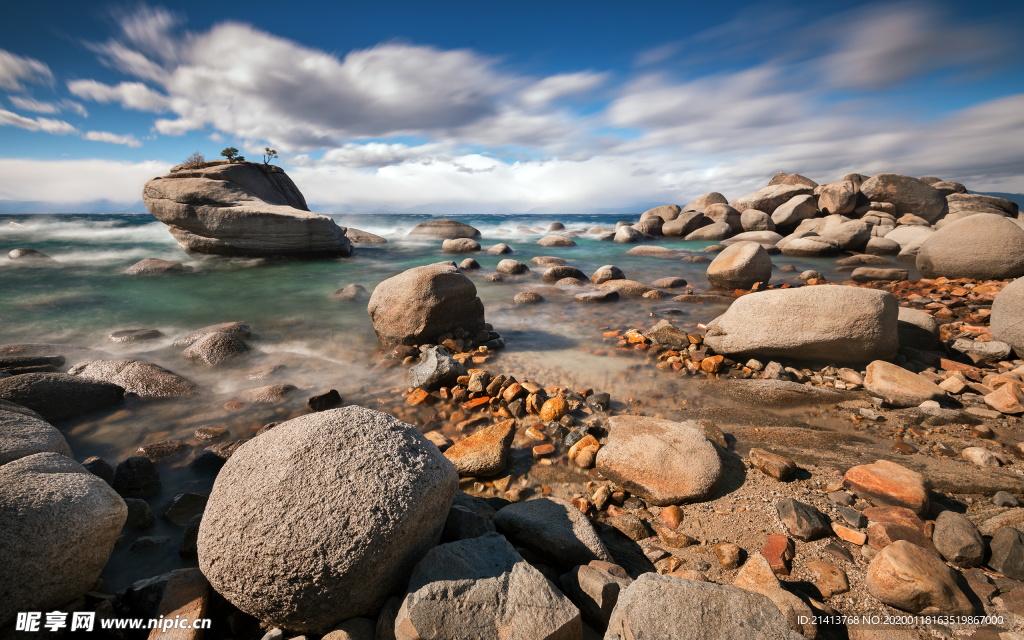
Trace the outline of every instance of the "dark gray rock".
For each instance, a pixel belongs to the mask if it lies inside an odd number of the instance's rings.
[[[29,373],[0,380],[0,398],[35,411],[50,423],[68,419],[117,404],[123,400],[124,389],[116,384],[86,380],[76,376],[58,373]]]
[[[985,550],[985,545],[980,533],[974,525],[965,515],[950,511],[942,511],[935,520],[935,525],[931,540],[935,547],[947,561],[961,568],[980,566],[984,560]]]
[[[198,536],[200,527],[202,520],[202,513],[190,519],[186,525],[179,546],[178,552],[181,557],[196,557],[198,553]]]
[[[465,366],[457,361],[442,347],[435,346],[429,348],[421,354],[419,362],[405,373],[406,383],[410,386],[430,390],[452,385],[458,377],[468,374]]]
[[[588,565],[581,565],[562,575],[559,580],[562,590],[579,609],[585,622],[592,627],[602,631],[606,629],[613,610],[618,600],[619,593],[633,582],[620,567],[616,567],[622,575],[614,575],[603,569]]]
[[[494,519],[498,531],[508,536],[527,549],[555,565],[568,568],[595,560],[614,561],[587,517],[573,505],[565,500],[545,497],[509,505],[498,511]]]
[[[83,461],[83,467],[109,484],[112,483],[115,471],[111,465],[101,458],[96,456],[93,456]]]
[[[992,539],[990,543],[991,554],[988,565],[994,570],[1016,580],[1024,580],[1024,534],[1015,528],[1011,527],[1002,527]]]
[[[816,508],[788,497],[777,504],[777,510],[780,518],[792,537],[805,542],[815,540],[830,535],[832,531],[830,518]]]
[[[155,520],[153,512],[145,500],[133,498],[125,498],[124,501],[127,508],[127,519],[124,526],[129,529],[138,530],[149,528],[154,524]]]
[[[208,500],[208,496],[200,493],[185,493],[175,495],[173,499],[166,505],[162,512],[162,517],[180,526],[186,526],[191,519],[197,515],[201,515],[204,510]]]
[[[160,476],[155,464],[148,456],[133,456],[120,463],[116,468],[112,484],[113,489],[124,498],[147,498],[159,491],[161,484]]]
[[[491,518],[485,516],[464,506],[453,504],[446,519],[441,538],[442,542],[450,542],[478,537],[495,531],[495,526]]]

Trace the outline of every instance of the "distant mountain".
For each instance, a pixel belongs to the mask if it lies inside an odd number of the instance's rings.
[[[1024,209],[1024,194],[993,192],[977,192],[969,191],[969,193],[974,193],[1006,199],[1016,203],[1022,209]]]
[[[146,213],[147,211],[141,200],[131,204],[121,203],[105,200],[75,203],[59,203],[40,201],[28,201],[0,200],[0,213],[9,214],[56,213]]]

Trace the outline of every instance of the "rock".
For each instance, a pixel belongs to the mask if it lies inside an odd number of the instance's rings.
[[[721,242],[723,247],[744,242],[752,242],[760,244],[768,250],[773,246],[784,239],[782,235],[772,231],[745,231]]]
[[[818,207],[824,215],[837,214],[844,215],[852,212],[856,206],[859,189],[852,181],[842,181],[822,186],[819,194]]]
[[[24,264],[43,264],[56,263],[56,260],[44,253],[34,249],[26,248],[18,248],[11,250],[8,254],[9,261],[17,261]]]
[[[786,480],[796,471],[797,467],[795,463],[788,458],[757,448],[752,448],[749,452],[749,459],[751,466],[761,471],[766,475],[780,481]]]
[[[609,640],[621,639],[690,638],[697,640],[729,640],[737,638],[748,640],[799,640],[801,636],[792,631],[786,619],[770,599],[763,595],[735,587],[646,572],[620,593],[617,604],[612,613],[605,638]],[[700,615],[685,615],[689,612],[700,612]]]
[[[739,211],[754,209],[773,215],[777,209],[795,197],[812,193],[813,188],[805,185],[792,185],[778,184],[764,188],[755,193],[730,201],[730,206]],[[778,220],[772,219],[779,225]]]
[[[153,258],[138,261],[124,272],[129,275],[161,275],[190,272],[193,272],[193,267],[184,265],[182,263]]]
[[[21,458],[44,452],[54,453],[71,459],[75,456],[64,437],[56,428],[39,418],[4,410],[0,406],[0,466]]]
[[[68,373],[87,379],[121,386],[125,391],[147,399],[183,397],[196,395],[200,391],[195,384],[160,366],[136,360],[97,360],[80,362],[69,369]]]
[[[663,205],[645,211],[641,216],[641,220],[645,220],[655,216],[666,222],[676,219],[680,213],[681,209],[678,205]]]
[[[683,240],[690,241],[716,241],[725,239],[732,235],[732,229],[726,222],[711,222],[710,223],[695,230],[685,236]]]
[[[585,622],[596,629],[605,629],[618,599],[619,593],[633,582],[622,570],[622,575],[615,575],[594,565],[600,565],[602,561],[595,561],[588,565],[578,566],[560,577],[559,583],[563,591],[579,609]]]
[[[536,245],[544,247],[563,247],[576,246],[576,243],[570,238],[559,235],[549,235],[542,238],[536,242]]]
[[[510,275],[516,275],[528,273],[530,270],[527,265],[519,261],[512,259],[502,259],[495,269],[498,273]]]
[[[861,283],[881,281],[903,281],[909,279],[909,271],[904,269],[888,268],[860,267],[851,272],[851,279],[855,282]]]
[[[729,225],[730,231],[730,235],[744,231],[741,220],[742,217],[741,210],[738,210],[727,204],[713,204],[706,207],[704,212],[704,216],[712,221],[712,223],[724,223]]]
[[[830,519],[814,507],[797,501],[790,497],[779,502],[776,506],[780,519],[792,537],[805,542],[828,536],[832,532]]]
[[[481,268],[480,264],[473,258],[466,258],[459,264],[459,268],[463,270],[473,270]]]
[[[920,515],[928,512],[929,502],[928,493],[930,485],[921,474],[886,460],[879,460],[872,464],[852,467],[845,474],[843,484],[860,498],[867,499],[877,505],[905,507]]]
[[[372,233],[356,229],[350,227],[346,229],[345,235],[352,244],[387,244],[387,239]]]
[[[625,279],[624,273],[617,267],[613,265],[605,265],[596,270],[589,280],[595,284],[601,284],[610,280]]]
[[[265,622],[301,631],[326,631],[339,621],[376,612],[392,592],[403,587],[415,563],[438,541],[458,484],[456,471],[449,461],[413,427],[385,414],[354,406],[307,415],[289,420],[238,448],[217,477],[205,511],[199,537],[199,566],[216,590],[236,606]],[[282,531],[279,505],[289,505],[288,528]],[[280,557],[291,557],[289,564],[280,563]],[[301,550],[315,547],[315,555]]]
[[[620,297],[618,292],[614,290],[609,290],[605,291],[601,291],[581,293],[574,296],[574,298],[577,302],[590,303],[604,303],[617,301]]]
[[[914,348],[920,350],[931,350],[937,345],[940,337],[939,326],[933,316],[924,312],[906,307],[899,307],[897,329],[900,346]]]
[[[998,507],[1009,507],[1014,508],[1020,506],[1016,498],[1004,491],[998,491],[993,497],[993,504]]]
[[[687,286],[687,282],[685,279],[677,277],[667,277],[656,280],[651,283],[653,287],[660,288],[679,288]]]
[[[706,274],[708,279],[714,286],[725,289],[749,289],[756,283],[767,283],[770,279],[773,266],[770,256],[761,245],[751,242],[730,245],[709,264]]]
[[[654,237],[660,237],[663,235],[661,229],[662,229],[663,221],[660,217],[654,217],[639,221],[639,223],[632,225],[634,229],[647,236]]]
[[[961,451],[960,456],[966,460],[980,467],[987,468],[996,468],[1002,465],[1000,462],[993,454],[983,447],[968,447]]]
[[[445,239],[442,244],[442,251],[446,253],[467,253],[476,252],[481,250],[481,245],[475,240],[468,238],[458,238],[456,239]]]
[[[930,400],[936,401],[945,398],[945,392],[934,383],[924,377],[893,364],[880,360],[875,360],[868,365],[864,382],[865,389],[871,394],[884,399],[893,407],[914,407]]]
[[[407,235],[410,237],[421,237],[455,239],[462,238],[477,238],[481,236],[480,231],[466,224],[450,219],[436,219],[422,222],[413,227]]]
[[[450,542],[478,537],[496,531],[493,522],[493,509],[489,517],[464,506],[454,503],[446,519],[441,538],[442,542]]]
[[[544,301],[544,298],[538,293],[530,291],[524,291],[516,294],[513,298],[513,302],[518,305],[525,304],[536,304]]]
[[[917,268],[925,278],[936,278],[942,276],[949,278],[969,278],[981,280],[1014,278],[1024,275],[1024,229],[1004,217],[992,214],[979,214],[949,223],[928,237],[921,245],[916,261]]]
[[[102,480],[73,460],[56,453],[38,453],[0,465],[0,560],[4,569],[4,578],[0,586],[0,627],[13,623],[18,611],[51,611],[93,589],[114,548],[115,543],[127,517],[127,508],[119,496]]]
[[[487,253],[491,255],[498,255],[509,254],[514,252],[512,248],[508,245],[504,243],[499,243],[494,245],[487,249]]]
[[[716,192],[710,192],[699,197],[682,208],[681,215],[691,211],[702,212],[710,205],[715,204],[728,204],[728,200],[723,194]]]
[[[871,226],[861,220],[852,220],[820,230],[819,234],[823,239],[835,241],[841,251],[859,251],[864,249],[871,236]]]
[[[542,281],[547,284],[553,284],[565,278],[575,278],[585,282],[587,278],[584,273],[577,268],[565,265],[556,265],[547,269],[542,276]]]
[[[654,245],[641,245],[626,251],[626,254],[631,255],[672,259],[677,259],[681,256],[678,251],[665,247]]]
[[[348,285],[343,288],[336,291],[331,295],[331,299],[337,301],[355,301],[368,299],[370,295],[366,288],[361,285],[353,283]]]
[[[992,337],[1011,346],[1018,356],[1024,358],[1024,277],[1011,283],[1001,290],[992,304],[990,322]]]
[[[565,399],[559,396],[556,396],[545,401],[541,407],[539,415],[541,419],[547,422],[557,422],[569,412],[569,406]]]
[[[711,223],[711,220],[703,215],[703,213],[695,211],[684,211],[675,219],[664,223],[661,230],[663,235],[667,237],[685,237],[702,227]]]
[[[873,237],[868,240],[864,250],[866,254],[877,255],[895,255],[899,253],[901,249],[900,245],[896,242],[887,238],[881,237]]]
[[[775,232],[776,226],[772,218],[765,212],[753,209],[749,209],[742,212],[740,216],[740,226],[744,232],[757,232],[762,231]]]
[[[798,257],[822,257],[836,254],[840,249],[838,242],[818,236],[809,236],[789,239],[784,243],[778,243],[784,255]]]
[[[142,499],[147,498],[159,491],[161,484],[159,473],[152,459],[146,456],[134,456],[126,459],[117,466],[111,485],[116,492],[124,498],[135,498]]]
[[[907,541],[901,540],[888,545],[872,560],[867,571],[866,585],[871,595],[887,605],[909,612],[924,615],[971,615],[975,608],[957,585],[956,573],[934,555]]]
[[[738,568],[742,562],[744,553],[742,549],[734,543],[726,542],[722,542],[714,545],[712,549],[724,570],[732,570]]]
[[[451,447],[444,452],[445,457],[451,461],[460,476],[495,476],[504,471],[511,444],[515,436],[515,420],[507,420],[498,424],[482,429]]]
[[[1000,412],[1006,414],[1019,414],[1024,412],[1024,385],[1012,383],[1008,383],[1001,386],[995,391],[984,396],[984,400],[987,405]]]
[[[177,339],[171,345],[175,347],[187,347],[192,345],[200,339],[210,334],[217,333],[223,333],[232,334],[246,338],[251,337],[251,331],[247,322],[240,321],[230,322],[217,324],[201,328]]]
[[[141,530],[151,527],[155,521],[154,515],[148,504],[145,500],[132,498],[123,499],[127,509],[127,518],[124,527],[133,530]]]
[[[533,258],[532,258],[530,262],[539,266],[549,267],[552,266],[562,265],[566,264],[566,260],[562,258],[549,256],[538,256]]]
[[[410,269],[382,282],[375,288],[367,307],[378,339],[387,350],[399,344],[412,345],[430,343],[440,335],[459,328],[472,332],[481,330],[485,321],[483,304],[478,297],[473,282],[459,271],[453,262],[443,262]]]
[[[152,340],[164,337],[164,334],[158,330],[150,329],[133,329],[129,330],[121,330],[112,332],[107,341],[118,344],[124,344]]]
[[[897,174],[883,174],[876,175],[860,185],[860,191],[871,202],[886,202],[895,205],[897,214],[912,213],[932,223],[944,216],[948,211],[948,203],[942,193],[914,178]]]
[[[345,621],[335,626],[331,632],[323,636],[323,640],[375,640],[377,623],[372,618],[356,617]]]
[[[601,284],[602,289],[618,292],[619,296],[633,298],[641,297],[653,290],[651,287],[635,281],[624,279],[611,280]]]
[[[182,352],[183,357],[194,362],[212,366],[216,366],[243,357],[251,351],[250,347],[240,339],[229,333],[219,332],[205,334]]]
[[[57,422],[109,407],[123,401],[124,388],[114,384],[83,379],[73,375],[57,373],[28,373],[0,379],[0,399],[9,401],[36,412],[48,422]]]
[[[442,386],[448,386],[454,383],[459,376],[466,375],[467,368],[450,356],[443,347],[435,346],[429,348],[421,354],[419,363],[406,372],[405,381],[411,386],[427,390],[432,390]]]
[[[501,535],[491,533],[476,538],[441,545],[430,550],[414,569],[405,598],[395,621],[396,640],[419,640],[427,638],[458,640],[512,638],[522,638],[582,640],[582,624],[579,610],[538,571],[525,561]]]
[[[770,217],[776,228],[791,228],[804,220],[813,218],[818,214],[817,200],[812,194],[803,194],[794,197],[774,210]]]
[[[306,257],[348,257],[352,249],[343,227],[339,227],[331,218],[309,212],[301,192],[280,168],[246,162],[233,163],[217,162],[200,169],[173,168],[166,176],[148,181],[143,188],[143,202],[152,215],[168,226],[170,233],[186,253],[249,257],[285,256]]]
[[[543,497],[538,499],[511,504],[499,510],[494,518],[494,523],[499,531],[538,556],[557,566],[570,567],[588,563],[592,560],[614,561],[587,517],[569,502],[557,498]]]
[[[947,561],[961,568],[980,566],[984,560],[985,552],[985,544],[978,530],[970,520],[962,514],[950,511],[942,511],[935,520],[934,532],[931,537],[935,547]]]
[[[748,404],[762,406],[796,406],[820,404],[835,404],[849,398],[845,393],[824,387],[816,387],[775,379],[725,380],[704,381],[700,385],[701,392]]]
[[[742,296],[733,303],[725,313],[708,324],[704,342],[718,354],[743,354],[747,356],[778,356],[845,363],[893,358],[899,345],[896,330],[898,303],[892,295],[881,291],[839,286],[816,286],[794,289],[765,291]]]
[[[316,412],[324,411],[338,407],[344,402],[338,390],[332,389],[328,391],[311,397],[306,400],[306,405],[311,411]]]
[[[1019,215],[1019,207],[1017,203],[1003,198],[978,194],[969,194],[965,191],[957,191],[945,194],[949,209],[949,215],[945,218],[955,217],[964,217],[980,213],[994,214],[1014,218]],[[942,183],[948,185],[956,185],[959,183]],[[942,187],[931,185],[941,191]]]
[[[690,343],[687,333],[676,327],[670,321],[662,319],[653,327],[642,334],[651,340],[653,344],[659,345],[668,349],[680,350],[688,348]]]
[[[733,582],[733,586],[766,596],[775,604],[786,619],[791,629],[807,638],[816,638],[817,632],[811,609],[799,597],[783,588],[772,567],[764,556],[758,554],[749,558],[740,569]]]
[[[633,243],[642,241],[648,238],[648,235],[639,230],[628,226],[624,226],[617,229],[613,238],[613,241],[617,243]]]
[[[723,473],[721,461],[714,446],[704,435],[697,424],[692,422],[679,423],[661,419],[636,416],[620,415],[609,418],[610,433],[607,443],[597,452],[596,467],[602,475],[651,504],[663,506],[707,499],[717,491]]]
[[[1024,580],[1024,535],[1018,529],[1009,526],[1000,528],[990,542],[991,556],[988,564],[992,569],[1015,580]]]
[[[83,467],[109,484],[112,483],[114,475],[114,469],[102,458],[95,456],[88,458],[82,463]]]

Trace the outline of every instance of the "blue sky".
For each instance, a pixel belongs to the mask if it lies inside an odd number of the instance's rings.
[[[199,150],[211,159],[230,144],[252,159],[269,144],[310,202],[335,211],[407,210],[429,204],[455,211],[510,212],[626,206],[635,202],[684,202],[711,190],[735,197],[761,187],[775,171],[797,172],[827,183],[854,171],[869,174],[888,171],[960,180],[976,191],[1024,192],[1024,10],[1019,3],[661,3],[581,2],[504,4],[471,2],[227,3],[181,1],[172,5],[41,2],[7,6],[0,30],[0,190],[0,200],[55,202],[70,208],[87,201],[137,202],[142,183]]]

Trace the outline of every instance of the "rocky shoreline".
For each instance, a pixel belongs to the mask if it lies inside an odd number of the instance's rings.
[[[324,357],[334,389],[293,383],[315,357],[292,361],[247,322],[223,322],[169,338],[150,328],[110,333],[112,353],[158,339],[161,349],[119,355],[62,344],[0,344],[0,560],[0,633],[10,634],[18,611],[91,611],[99,618],[211,617],[211,630],[173,630],[182,637],[207,639],[624,638],[658,637],[873,638],[899,629],[903,637],[994,637],[1024,622],[1024,296],[1024,227],[1013,202],[968,194],[961,184],[887,174],[818,185],[799,175],[778,174],[764,190],[732,200],[710,193],[685,206],[659,207],[612,229],[539,229],[538,247],[563,254],[516,261],[514,247],[500,242],[486,251],[503,259],[486,275],[473,257],[410,268],[368,290],[356,282],[334,293],[339,305],[365,304],[380,350],[346,362],[351,381]],[[595,384],[578,363],[564,367],[515,353],[516,330],[488,322],[475,279],[506,288],[509,308],[524,314],[578,306],[579,360],[618,362],[619,378]],[[571,264],[572,248],[580,238],[631,245],[630,254],[706,265],[707,285],[670,276],[647,284],[608,264],[589,275]],[[156,182],[207,190],[247,188],[271,208],[305,204],[286,175],[221,166]],[[77,457],[68,441],[103,437],[148,414],[168,422],[125,458]],[[458,221],[433,220],[410,231],[412,237],[443,239],[441,254],[481,253],[480,232]],[[187,277],[186,265],[147,260],[128,271],[133,276]],[[836,255],[829,277],[775,262]],[[721,243],[700,252],[656,244],[662,236]],[[112,591],[100,576],[115,557],[130,584]],[[57,260],[17,248],[9,259],[49,268]],[[377,236],[341,227],[341,245],[374,243]],[[979,617],[974,622],[910,620],[907,615]],[[856,625],[849,616],[891,618],[899,624]],[[173,570],[139,576],[142,566],[169,567]],[[121,630],[116,638],[137,638],[149,632]],[[254,235],[257,252],[275,252]]]

